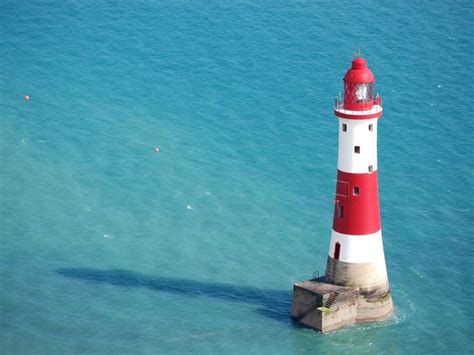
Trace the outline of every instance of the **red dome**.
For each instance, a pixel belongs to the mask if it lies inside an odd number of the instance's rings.
[[[370,69],[367,68],[367,63],[364,59],[359,57],[352,61],[352,68],[347,71],[344,77],[344,81],[351,83],[374,83],[374,76]]]

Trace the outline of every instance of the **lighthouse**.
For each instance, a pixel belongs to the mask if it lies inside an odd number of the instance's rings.
[[[323,332],[332,331],[344,326],[356,323],[385,320],[393,314],[393,305],[388,280],[382,239],[378,189],[377,148],[377,132],[378,120],[383,115],[382,100],[378,95],[374,95],[375,78],[364,59],[359,57],[352,61],[352,65],[344,76],[344,100],[336,100],[334,112],[338,120],[338,128],[339,134],[337,175],[334,202],[334,214],[325,276],[295,284],[293,296],[292,317],[298,321]]]

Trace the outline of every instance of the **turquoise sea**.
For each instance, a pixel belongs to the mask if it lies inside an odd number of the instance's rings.
[[[473,1],[328,1],[62,0],[0,1],[0,354],[179,354],[183,353],[248,354],[474,354],[473,246],[474,144],[473,136],[474,6]],[[385,111],[379,123],[379,184],[385,253],[396,310],[395,316],[386,322],[353,326],[326,336],[291,322],[290,315],[292,283],[324,273],[331,228],[337,161],[337,122],[332,111],[334,99],[342,89],[342,78],[359,48],[375,75]]]

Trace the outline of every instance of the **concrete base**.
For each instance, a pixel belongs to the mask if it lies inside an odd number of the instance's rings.
[[[325,279],[328,283],[342,286],[351,287],[359,289],[361,294],[370,294],[385,295],[389,290],[389,286],[387,277],[385,264],[377,265],[370,263],[350,263],[341,261],[328,256],[327,262]]]
[[[390,291],[383,295],[378,294],[374,295],[361,294],[358,288],[339,286],[325,282],[325,278],[323,277],[317,279],[309,280],[294,284],[292,311],[292,317],[299,322],[324,333],[336,330],[342,327],[352,324],[373,321],[379,321],[389,318],[393,312],[393,306]]]
[[[389,289],[385,295],[371,295],[359,294],[358,300],[357,309],[356,323],[360,323],[376,321],[382,321],[390,318],[393,314],[394,309],[391,296],[390,290]]]

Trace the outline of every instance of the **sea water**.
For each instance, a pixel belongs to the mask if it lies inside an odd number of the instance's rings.
[[[473,83],[473,3],[469,1],[420,2],[392,1],[118,1],[30,1],[3,0],[0,4],[0,354],[101,353],[255,353],[470,353],[474,352],[473,321],[473,121],[471,116]],[[376,76],[376,89],[384,101],[384,113],[379,124],[379,184],[385,254],[396,309],[394,317],[385,322],[353,326],[325,336],[290,321],[292,283],[324,273],[331,229],[337,160],[337,122],[331,109],[335,98],[342,89],[342,77],[359,49]]]

